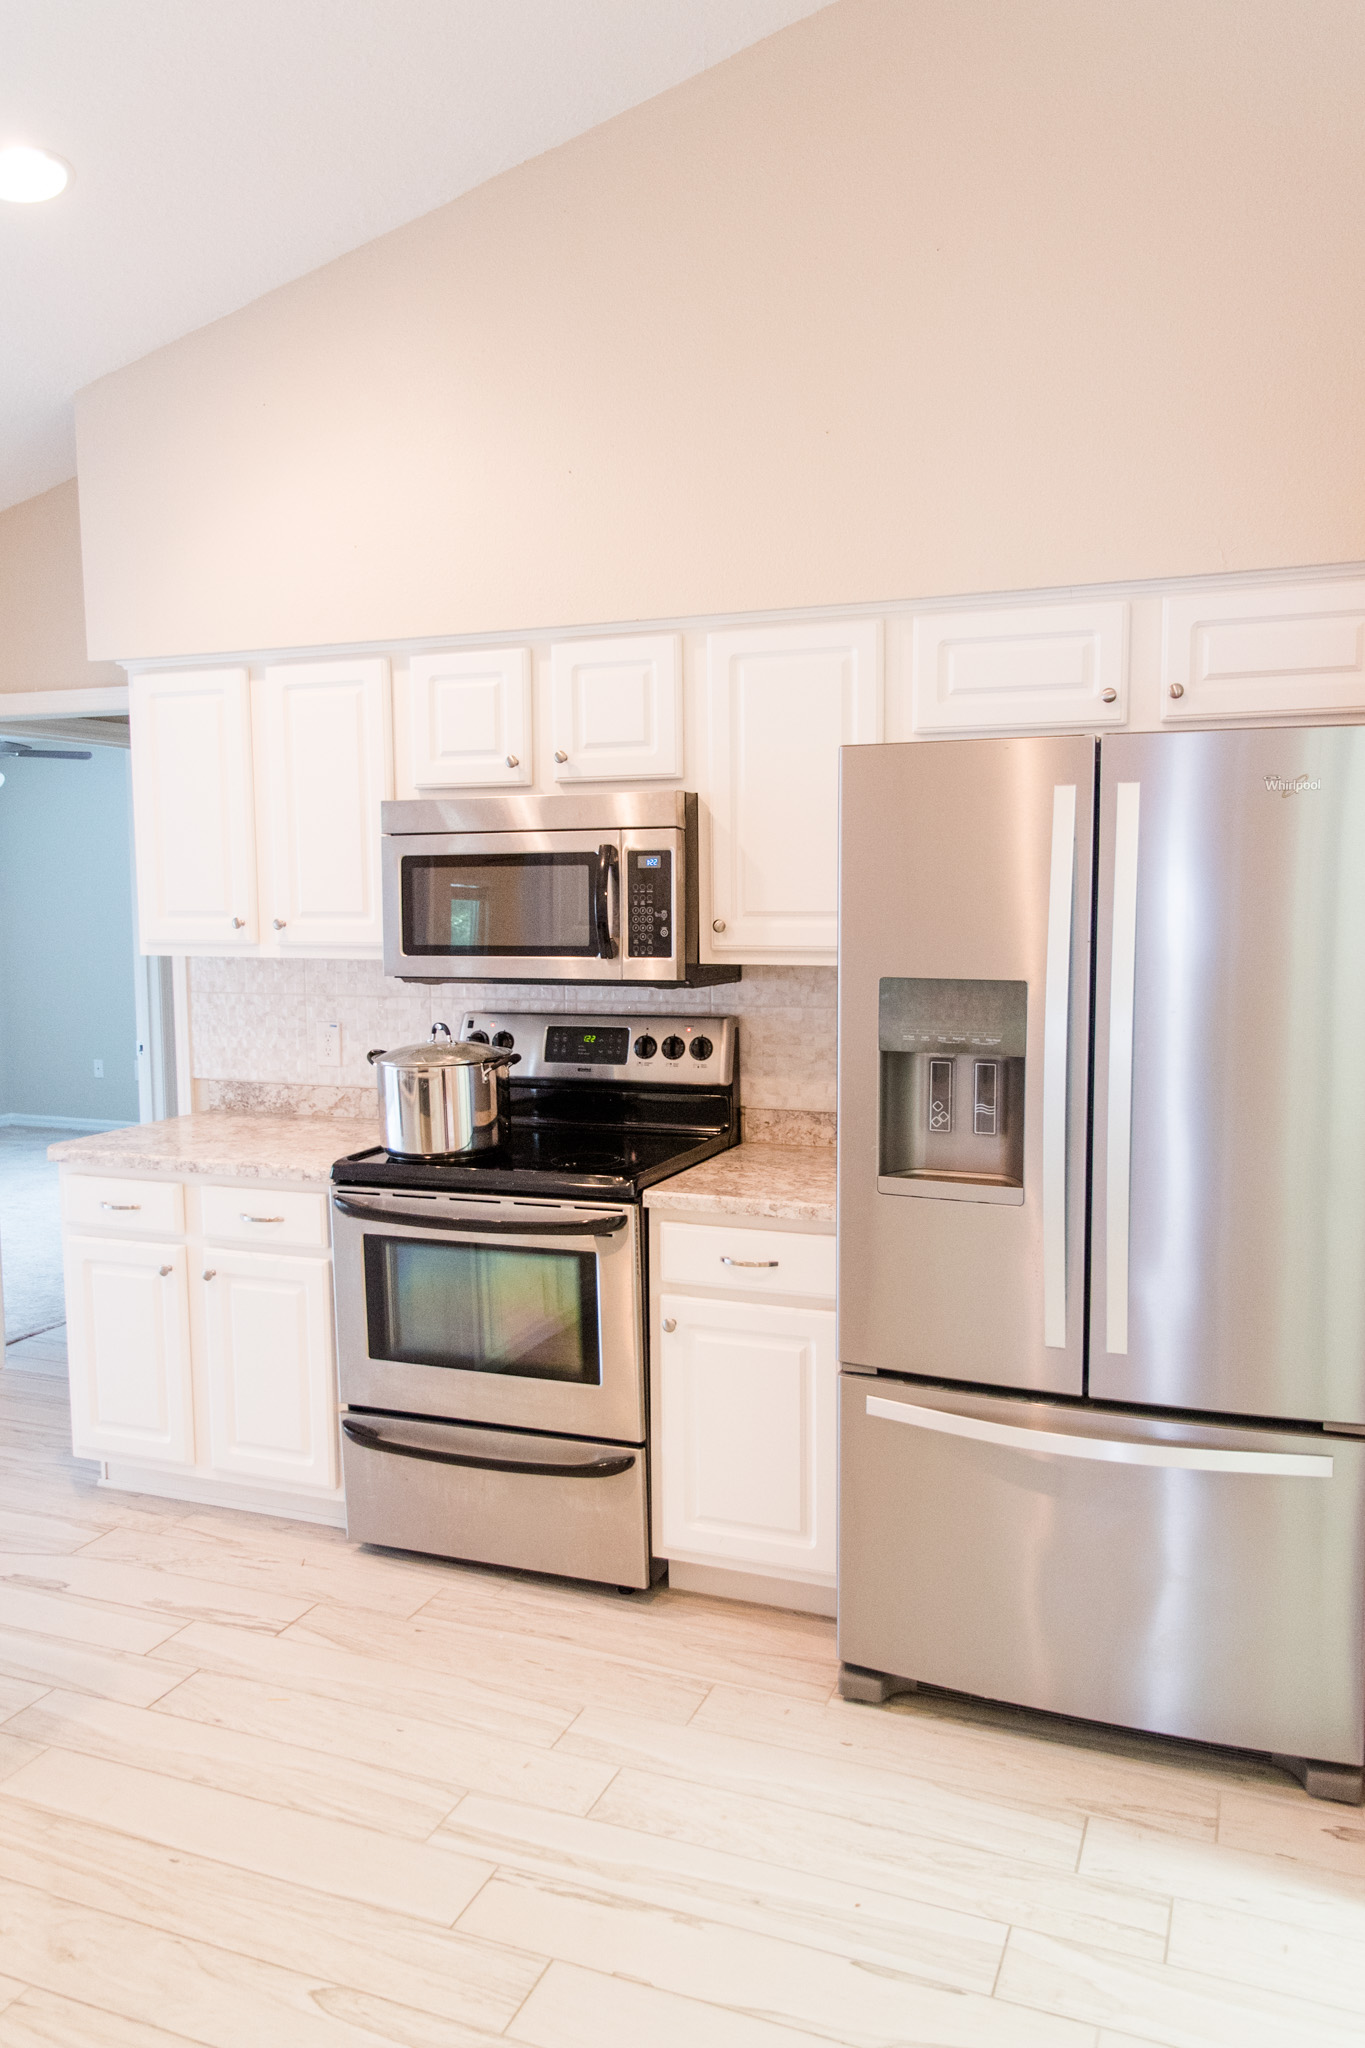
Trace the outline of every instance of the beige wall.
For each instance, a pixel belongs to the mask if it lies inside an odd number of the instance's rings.
[[[1365,263],[1364,9],[1344,0],[844,0],[733,60],[94,386],[80,398],[78,428],[91,649],[125,657],[463,633],[1349,560],[1365,557]]]
[[[91,663],[86,656],[79,514],[76,481],[72,480],[0,513],[0,695],[123,685],[127,680],[122,671],[108,663]]]

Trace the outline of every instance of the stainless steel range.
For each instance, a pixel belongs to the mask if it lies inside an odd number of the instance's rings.
[[[399,1159],[378,1148],[337,1161],[332,1173],[340,1380],[348,1533],[354,1540],[642,1588],[650,1583],[645,1317],[647,1282],[641,1200],[645,1187],[738,1142],[738,1064],[735,1025],[728,1019],[465,1013],[458,1035],[521,1055],[508,1087],[501,1143],[450,1161]]]

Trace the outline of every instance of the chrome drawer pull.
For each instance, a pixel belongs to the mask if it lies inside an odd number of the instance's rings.
[[[282,1216],[257,1216],[248,1214],[244,1212],[239,1212],[239,1220],[247,1224],[282,1224],[286,1219]]]
[[[115,1212],[133,1212],[140,1211],[142,1205],[135,1203],[118,1203],[106,1201],[102,1201],[100,1206],[103,1210]]]
[[[505,1458],[470,1452],[443,1450],[432,1445],[408,1443],[383,1436],[379,1430],[344,1416],[341,1429],[347,1438],[365,1449],[418,1460],[495,1472],[564,1478],[606,1478],[626,1472],[636,1464],[636,1454],[627,1452],[605,1455],[580,1463],[546,1462]]]
[[[721,1263],[734,1267],[772,1269],[779,1267],[779,1260],[751,1260],[737,1259],[727,1255],[721,1255]]]
[[[1037,1454],[1145,1467],[1331,1480],[1335,1461],[1331,1455],[1257,1451],[1172,1443],[1100,1438],[1002,1423],[950,1411],[929,1409],[875,1396],[866,1397],[867,1415],[929,1431]]]

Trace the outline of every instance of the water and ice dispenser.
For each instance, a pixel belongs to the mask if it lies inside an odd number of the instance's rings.
[[[979,1202],[1023,1203],[1027,983],[1021,981],[885,978],[879,984],[880,1112],[878,1187],[882,1193]]]

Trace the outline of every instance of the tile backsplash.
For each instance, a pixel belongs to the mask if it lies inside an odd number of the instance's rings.
[[[832,1143],[834,1132],[835,1088],[836,971],[829,967],[745,967],[742,981],[713,988],[645,993],[614,988],[577,989],[566,984],[530,985],[451,983],[425,989],[386,978],[378,961],[195,958],[188,962],[194,1106],[271,1114],[371,1114],[375,1098],[373,1075],[365,1057],[367,1049],[422,1041],[437,1018],[457,1029],[461,1013],[471,1009],[653,1014],[733,1014],[740,1020],[741,1088],[746,1137],[777,1142]],[[327,1025],[340,1024],[340,1066],[319,1059]]]

